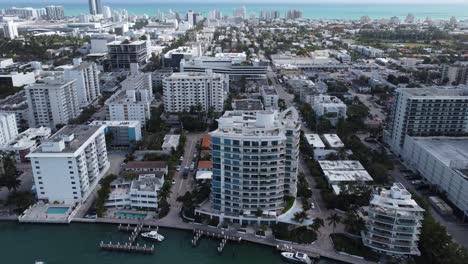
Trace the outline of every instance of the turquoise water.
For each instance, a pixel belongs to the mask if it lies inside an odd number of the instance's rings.
[[[178,230],[160,229],[160,233],[166,238],[163,242],[153,242],[139,238],[136,243],[145,244],[155,244],[155,255],[145,255],[102,251],[97,247],[101,241],[124,242],[128,240],[129,233],[117,232],[117,225],[89,224],[54,225],[44,225],[22,224],[7,222],[0,222],[0,240],[1,264],[33,264],[35,260],[41,260],[48,264],[169,264],[287,264],[280,257],[279,253],[272,248],[248,243],[228,243],[223,254],[218,254],[216,250],[220,240],[213,240],[202,238],[199,245],[195,248],[191,246],[192,233]],[[330,264],[335,262],[328,260],[320,260],[319,264]]]
[[[117,217],[131,219],[143,219],[148,215],[143,213],[138,213],[122,212],[118,212],[114,214]]]
[[[50,207],[46,210],[46,214],[65,214],[68,210],[70,208],[66,207]]]
[[[439,4],[346,4],[330,3],[310,4],[288,3],[280,4],[276,3],[266,4],[254,3],[250,4],[222,3],[203,3],[203,0],[198,3],[182,3],[175,1],[146,1],[146,3],[137,0],[127,4],[123,3],[113,3],[109,1],[103,1],[103,3],[108,5],[113,9],[127,9],[130,14],[141,15],[145,13],[151,16],[155,15],[157,11],[166,12],[170,9],[176,12],[184,13],[189,9],[205,14],[209,11],[215,9],[219,9],[225,15],[232,15],[232,9],[245,5],[247,10],[247,14],[254,13],[258,16],[260,10],[279,10],[283,18],[286,10],[291,9],[297,9],[302,10],[305,18],[322,19],[333,19],[337,18],[356,19],[366,15],[372,18],[377,18],[397,16],[403,18],[409,13],[413,14],[418,18],[432,17],[434,19],[447,19],[454,15],[458,18],[468,18],[468,2],[465,4],[446,4],[442,2]],[[49,3],[59,4],[64,6],[66,15],[76,15],[89,13],[87,1],[82,2],[49,0],[45,1],[33,1],[29,2],[22,0],[13,2],[13,1],[0,2],[0,8],[5,8],[14,5],[18,7],[30,6],[35,7],[43,7]]]

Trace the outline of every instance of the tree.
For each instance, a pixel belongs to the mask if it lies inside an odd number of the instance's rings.
[[[335,213],[331,215],[325,219],[328,221],[328,225],[331,226],[332,224],[333,228],[333,234],[335,231],[335,229],[338,223],[339,224],[341,221],[341,217],[337,214]]]
[[[348,210],[345,215],[343,222],[347,231],[353,234],[359,234],[361,230],[363,230],[365,226],[365,223],[363,219],[353,210]]]
[[[294,213],[294,215],[293,220],[300,223],[304,222],[305,220],[309,218],[306,212],[305,211],[302,211]]]
[[[318,217],[313,220],[314,221],[313,224],[310,225],[310,228],[316,232],[319,232],[319,229],[322,227],[324,227],[324,220],[321,218]]]
[[[0,156],[1,159],[0,164],[4,165],[3,166],[3,169],[1,174],[0,175],[0,187],[6,187],[10,192],[11,190],[15,191],[19,188],[21,184],[21,180],[19,180],[19,174],[16,167],[16,163],[12,153],[2,153]]]

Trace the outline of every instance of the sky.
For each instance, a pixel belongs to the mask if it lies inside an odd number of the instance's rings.
[[[266,3],[264,4],[273,3],[305,3],[312,4],[317,3],[321,4],[334,3],[345,3],[352,4],[357,3],[370,4],[374,4],[378,3],[383,4],[431,4],[467,4],[468,0],[220,0],[152,0],[134,0],[131,2],[147,3],[169,3],[173,2],[178,3],[184,2],[191,3],[221,3],[219,2],[228,3]],[[72,3],[87,2],[87,0],[19,0],[15,1],[11,0],[0,0],[0,3],[10,3],[13,5],[16,3],[33,3],[38,4],[42,3],[46,4],[53,3],[65,3],[67,2]],[[129,3],[129,0],[102,0],[103,4],[122,3]]]

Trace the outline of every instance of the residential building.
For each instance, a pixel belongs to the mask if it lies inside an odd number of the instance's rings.
[[[97,64],[93,62],[84,62],[80,59],[73,59],[73,66],[64,70],[64,80],[76,80],[77,97],[80,107],[86,107],[88,106],[101,96],[100,87],[99,72]]]
[[[43,81],[26,86],[25,89],[28,105],[29,113],[29,126],[32,127],[46,126],[55,129],[58,124],[63,125],[68,123],[79,115],[79,104],[75,80],[67,81],[62,79],[46,78]]]
[[[359,161],[349,160],[318,160],[319,164],[322,170],[326,180],[329,185],[333,190],[336,195],[340,194],[343,183],[346,186],[353,184],[354,185],[366,185],[372,182],[374,180],[365,169]]]
[[[311,98],[314,100],[310,103],[318,118],[322,116],[331,121],[332,125],[336,125],[341,118],[346,119],[347,118],[346,111],[347,113],[347,108],[346,104],[337,97],[328,95],[318,95]]]
[[[19,37],[18,30],[17,26],[15,22],[10,20],[8,20],[4,23],[3,28],[4,37],[8,39],[15,39]]]
[[[449,85],[459,85],[461,84],[468,85],[468,62],[464,61],[458,61],[451,65],[443,65],[442,67],[441,80],[442,83],[446,83]]]
[[[108,48],[107,44],[112,42],[116,40],[116,35],[107,33],[96,33],[91,35],[91,48],[90,53],[93,54],[101,54],[108,53]]]
[[[60,20],[64,19],[65,15],[64,14],[64,7],[62,6],[56,6],[50,5],[52,6],[46,6],[46,15],[49,21],[50,20]]]
[[[174,135],[165,135],[161,149],[164,151],[171,153],[172,150],[177,150],[177,148],[179,144],[180,139],[180,135],[172,134]]]
[[[17,163],[24,162],[29,162],[29,160],[26,156],[31,152],[34,151],[37,147],[43,140],[48,138],[51,134],[51,129],[47,127],[41,127],[37,128],[30,128],[23,132],[17,135],[15,139],[6,145],[0,145],[0,151],[11,152],[15,153],[15,159]]]
[[[235,111],[228,111],[218,119],[218,129],[210,132],[212,147],[212,187],[210,199],[211,207],[209,212],[200,210],[196,212],[219,216],[223,220],[245,224],[260,223],[271,224],[276,222],[276,217],[280,215],[285,206],[284,201],[284,196],[290,196],[295,197],[298,168],[299,144],[299,138],[300,124],[297,111],[292,107],[280,113],[270,110],[257,112],[253,115]],[[257,210],[262,210],[263,214],[260,218],[255,215]]]
[[[142,140],[141,121],[106,121],[96,120],[89,125],[101,125],[105,126],[105,133],[108,139],[108,145],[111,148],[128,148],[135,145],[138,141]]]
[[[15,114],[9,113],[0,113],[0,146],[4,146],[9,144],[10,143],[17,137],[18,133],[18,129],[17,127]]]
[[[150,107],[153,96],[151,91],[149,93],[147,89],[141,89],[137,90],[131,89],[133,90],[121,90],[113,95],[105,102],[106,110],[106,119],[113,121],[123,121],[121,120],[129,121],[131,120],[140,121],[143,126],[147,125],[145,122],[151,118],[151,112]]]
[[[261,100],[257,99],[237,99],[233,101],[232,106],[233,110],[242,111],[245,113],[251,113],[253,116],[257,110],[258,111],[264,110],[263,104]]]
[[[419,238],[420,230],[422,223],[424,210],[411,198],[411,194],[407,191],[401,183],[394,183],[390,189],[382,189],[373,194],[370,201],[365,231],[361,234],[364,245],[376,251],[390,255],[396,256],[411,255],[421,255],[417,245]]]
[[[368,46],[354,45],[350,45],[350,48],[359,53],[367,57],[371,58],[375,58],[384,57],[385,55],[385,54],[383,50],[378,49]]]
[[[229,90],[229,81],[227,75],[213,73],[213,72],[209,70],[203,73],[194,73],[196,72],[187,73],[183,72],[179,73],[174,73],[163,80],[163,99],[164,107],[166,112],[178,112],[189,111],[193,108],[199,107],[204,111],[211,109],[216,112],[222,112],[224,107],[224,102],[227,98],[227,94]]]
[[[105,126],[73,125],[69,125],[64,127],[47,140],[43,141],[41,145],[27,156],[31,161],[34,182],[37,189],[37,196],[39,200],[69,204],[81,203],[86,201],[97,185],[99,181],[105,174],[109,167],[104,132]]]
[[[148,58],[149,42],[144,40],[132,41],[125,40],[123,41],[114,41],[107,44],[109,57],[109,66],[111,70],[115,70],[117,71],[122,70],[126,70],[130,69],[130,63],[137,63],[141,65],[145,64]]]
[[[448,200],[460,211],[466,216],[468,216],[468,137],[416,137],[406,136],[402,157],[406,164],[425,179],[432,186],[440,192],[445,194]]]
[[[131,74],[127,76],[125,80],[121,82],[122,89],[125,90],[135,90],[143,92],[149,96],[149,100],[154,100],[153,93],[152,77],[151,73],[142,73],[138,71],[138,64],[131,64],[131,68],[135,67],[133,71],[131,71]]]
[[[37,9],[30,7],[13,7],[9,8],[3,10],[6,15],[17,16],[22,19],[39,19],[42,17],[44,10],[42,9]]]
[[[89,0],[89,6],[90,14],[92,15],[103,14],[102,9],[102,7],[101,0]]]
[[[0,100],[0,113],[10,113],[15,114],[17,127],[18,127],[18,131],[24,131],[28,126],[28,121],[29,117],[27,100],[25,91],[23,90],[16,93],[5,98]]]
[[[105,207],[116,208],[123,208],[143,210],[154,210],[158,208],[158,194],[164,183],[164,179],[162,175],[158,176],[154,174],[142,174],[135,180],[131,181],[127,181],[120,179],[118,179],[111,183],[111,192],[105,202]]]
[[[403,147],[406,135],[419,137],[424,136],[456,136],[465,134],[468,130],[468,86],[456,87],[442,87],[436,86],[416,89],[406,88],[397,89],[395,99],[384,133],[384,142],[388,144],[393,152],[400,155]]]
[[[274,109],[278,109],[279,108],[278,104],[279,98],[279,96],[274,86],[267,86],[265,85],[260,88],[260,92],[262,97],[263,103],[265,107],[269,107]]]
[[[323,138],[329,148],[335,149],[339,149],[344,147],[345,146],[337,134],[323,134]]]
[[[36,81],[34,72],[18,72],[15,71],[11,72],[0,72],[0,85],[6,87],[20,87],[31,84],[35,83]]]

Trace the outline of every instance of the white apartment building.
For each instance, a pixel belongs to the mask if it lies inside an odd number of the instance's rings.
[[[25,130],[28,126],[28,120],[29,118],[27,101],[25,91],[23,90],[16,93],[5,98],[0,100],[0,113],[15,114],[16,119],[16,123],[19,131]]]
[[[0,113],[0,146],[4,146],[9,144],[11,142],[16,138],[18,134],[18,130],[16,122],[16,118],[15,114],[11,113]]]
[[[77,94],[80,107],[86,107],[99,98],[101,94],[100,89],[99,71],[96,63],[92,62],[82,62],[81,58],[77,58],[73,60],[73,67],[65,69],[64,74],[64,80],[76,80],[75,84],[77,89]]]
[[[274,86],[263,86],[260,88],[260,92],[262,97],[263,103],[265,107],[270,107],[274,109],[278,109],[279,108],[278,104],[279,98],[278,94]]]
[[[108,53],[108,48],[107,44],[112,42],[116,40],[116,35],[107,33],[96,33],[91,35],[91,48],[90,53],[93,54],[99,54]]]
[[[65,17],[64,12],[64,7],[62,6],[56,6],[50,5],[52,6],[46,6],[46,12],[48,20],[60,20],[64,18]]]
[[[41,127],[37,128],[30,128],[23,132],[17,135],[9,144],[5,145],[0,145],[0,151],[13,152],[15,155],[15,159],[17,163],[24,162],[29,162],[29,159],[25,157],[32,151],[37,148],[37,147],[44,139],[48,138],[51,134],[51,129],[47,127]]]
[[[106,108],[106,119],[112,121],[133,120],[140,121],[143,126],[146,126],[146,121],[150,119],[151,115],[150,109],[150,105],[152,100],[152,93],[150,93],[146,90],[121,90],[113,95],[105,102]]]
[[[61,79],[45,78],[43,82],[32,84],[25,87],[26,94],[29,112],[29,126],[34,127],[45,126],[53,129],[60,124],[66,124],[79,115],[79,105],[76,84],[75,80],[68,81]]]
[[[377,193],[373,194],[370,203],[365,231],[362,231],[362,238],[364,245],[371,248],[376,251],[395,256],[410,255],[420,255],[417,244],[419,237],[421,224],[424,210],[411,198],[411,194],[407,191],[401,183],[394,183],[390,190],[384,189]]]
[[[406,136],[404,148],[402,156],[406,164],[412,169],[416,171],[441,192],[445,193],[450,202],[454,205],[468,217],[468,137],[414,137]]]
[[[0,83],[6,86],[21,87],[25,85],[33,84],[36,81],[34,72],[25,72],[27,73],[19,72],[6,72],[4,73],[0,72]]]
[[[408,88],[401,88],[397,90],[394,104],[391,111],[384,133],[384,142],[388,144],[393,152],[401,155],[406,135],[413,136],[453,136],[462,135],[468,131],[468,86],[462,86],[460,87],[431,87],[414,89]]]
[[[224,107],[224,102],[227,98],[227,95],[229,91],[229,80],[226,75],[213,73],[209,70],[203,73],[174,73],[163,80],[163,100],[166,113],[167,112],[177,112],[190,111],[191,107],[195,107],[200,106],[203,111],[207,111],[211,108],[216,112],[222,112]]]
[[[8,20],[4,23],[3,28],[4,37],[8,39],[16,39],[18,36],[19,38],[18,30],[17,26],[15,22],[10,20]]]
[[[133,71],[131,73],[125,80],[121,82],[122,89],[125,90],[137,90],[142,91],[149,96],[149,100],[153,100],[154,99],[153,95],[152,80],[152,74],[150,73],[142,73],[138,71],[138,64],[131,64],[131,68],[135,67]]]
[[[312,102],[310,103],[317,116],[322,116],[328,119],[333,125],[337,124],[340,118],[346,119],[347,117],[346,112],[347,114],[347,107],[345,103],[344,103],[338,98],[334,96],[324,95],[318,95],[314,96]]]
[[[254,115],[236,111],[227,111],[218,121],[219,125],[217,130],[210,132],[212,147],[212,190],[210,199],[211,205],[210,214],[219,216],[223,219],[238,223],[249,224],[262,222],[270,224],[274,223],[284,208],[284,196],[295,197],[298,166],[300,124],[297,111],[292,107],[280,113],[272,110],[258,111]],[[262,218],[254,215],[257,210],[263,210]],[[200,210],[199,213],[208,213]]]
[[[162,176],[157,176],[154,174],[141,174],[136,180],[128,181],[117,180],[112,183],[111,184],[112,191],[105,203],[105,207],[120,208],[129,208],[143,210],[153,210],[158,208],[158,193],[164,183],[164,178]]]
[[[74,125],[70,125],[62,128],[50,138],[42,143],[39,147],[27,156],[31,161],[32,170],[35,184],[37,189],[37,195],[39,200],[46,200],[50,202],[56,202],[68,204],[72,204],[84,202],[95,188],[99,181],[107,171],[109,167],[104,131],[105,126]]]
[[[132,146],[142,139],[141,125],[141,121],[108,121],[94,120],[90,125],[105,125],[105,135],[111,135],[109,145],[113,148],[127,148]]]

